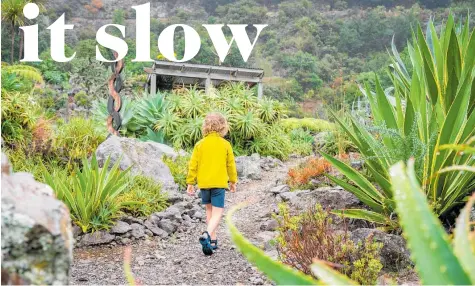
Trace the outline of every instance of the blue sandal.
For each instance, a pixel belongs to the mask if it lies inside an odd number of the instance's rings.
[[[208,256],[213,254],[213,248],[211,245],[211,241],[209,233],[206,230],[201,236],[199,239],[199,241],[202,246],[203,253]]]
[[[219,249],[218,248],[218,241],[217,239],[215,240],[210,240],[210,244],[211,244],[213,250]]]

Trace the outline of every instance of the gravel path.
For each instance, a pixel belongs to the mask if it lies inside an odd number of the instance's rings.
[[[223,221],[218,232],[218,236],[220,249],[210,257],[204,257],[198,239],[199,234],[205,229],[205,223],[197,223],[186,233],[180,233],[166,240],[161,240],[157,237],[132,243],[132,270],[137,280],[142,284],[267,284],[265,277],[243,257],[233,245]],[[285,162],[285,166],[278,167],[268,172],[263,171],[261,180],[239,183],[235,194],[227,193],[226,202],[226,209],[245,201],[251,202],[251,204],[237,212],[234,217],[235,224],[242,233],[255,244],[262,244],[271,233],[259,230],[262,222],[267,219],[276,206],[275,201],[265,190],[285,180],[288,167],[296,164],[296,160]],[[123,254],[125,246],[111,245],[97,247],[75,249],[74,254],[74,260],[71,273],[70,284],[126,284],[123,269]]]

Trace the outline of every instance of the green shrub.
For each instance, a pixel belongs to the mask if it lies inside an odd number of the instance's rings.
[[[33,91],[33,95],[37,100],[38,104],[47,112],[54,114],[58,110],[66,106],[68,97],[67,94],[61,93],[49,88],[35,88]]]
[[[80,91],[74,95],[74,100],[78,106],[80,106],[86,108],[86,109],[92,107],[92,104],[91,99],[85,91]]]
[[[309,155],[313,153],[313,148],[314,138],[312,134],[308,131],[301,128],[297,129],[294,129],[290,131],[290,138],[292,149],[292,153],[293,153],[305,156]]]
[[[161,184],[156,183],[153,179],[139,175],[129,178],[129,189],[119,196],[118,201],[125,203],[122,210],[134,216],[144,217],[163,210],[168,206],[167,202],[166,195],[161,192]],[[134,204],[127,205],[126,202],[134,202]]]
[[[186,180],[187,175],[188,171],[188,166],[191,156],[192,155],[179,155],[174,159],[170,157],[164,156],[162,158],[163,162],[168,166],[176,184],[178,184],[180,188],[184,190],[187,187]]]
[[[322,260],[340,265],[339,271],[364,285],[374,284],[382,267],[379,257],[379,252],[383,244],[373,242],[371,238],[366,239],[363,243],[355,244],[350,238],[349,231],[337,232],[332,224],[333,222],[328,211],[324,211],[318,204],[313,208],[300,215],[290,215],[288,206],[284,204],[279,204],[279,211],[280,218],[276,217],[279,223],[277,242],[277,248],[281,257],[281,261],[307,274],[311,274],[311,265],[314,259]]]
[[[461,211],[454,232],[453,246],[451,245],[447,234],[440,222],[431,210],[429,203],[420,186],[414,168],[414,161],[410,160],[407,169],[401,161],[391,168],[391,180],[395,190],[395,200],[404,236],[405,237],[422,284],[435,285],[470,285],[475,283],[475,256],[473,250],[475,243],[475,232],[470,216],[471,211],[475,204],[475,194],[471,197],[466,205]],[[255,265],[271,279],[278,284],[293,285],[358,285],[354,281],[332,269],[325,261],[315,259],[310,267],[313,275],[319,278],[318,281],[267,257],[264,252],[245,239],[232,222],[232,216],[240,206],[236,206],[227,214],[226,221],[233,241],[246,258]],[[437,268],[441,271],[433,271]]]
[[[356,185],[351,185],[337,178],[328,176],[333,181],[354,194],[364,203],[370,207],[371,211],[361,210],[344,211],[352,217],[365,219],[391,227],[398,227],[394,220],[395,205],[393,187],[389,179],[389,167],[397,162],[415,158],[417,180],[422,183],[422,188],[437,216],[447,218],[453,208],[459,205],[473,190],[475,174],[461,170],[443,173],[439,172],[449,166],[456,165],[474,166],[475,157],[449,149],[440,148],[448,144],[462,144],[475,134],[474,90],[475,74],[473,70],[475,63],[475,33],[470,33],[468,20],[461,29],[457,29],[451,14],[447,23],[443,25],[441,35],[437,35],[434,25],[430,22],[425,37],[419,25],[410,50],[413,73],[409,74],[394,45],[392,61],[392,82],[395,88],[384,91],[377,76],[375,93],[366,85],[365,94],[369,100],[375,125],[374,127],[366,127],[359,125],[356,119],[351,119],[351,124],[347,124],[334,114],[335,119],[361,153],[370,175],[365,176],[342,162],[328,155],[323,154],[337,169]]]
[[[59,125],[54,142],[54,147],[70,160],[76,160],[81,158],[90,156],[105,139],[105,133],[101,132],[96,126],[95,122],[89,119],[86,119],[82,117],[72,117],[69,122]]]
[[[85,232],[109,228],[113,223],[114,219],[118,218],[121,210],[125,205],[135,204],[135,202],[125,201],[119,201],[119,196],[129,187],[129,180],[127,176],[130,169],[124,171],[120,171],[119,166],[120,162],[118,161],[108,170],[110,166],[110,157],[105,161],[103,168],[100,168],[94,154],[90,162],[83,157],[82,164],[82,170],[76,167],[74,173],[69,177],[59,176],[45,172],[44,175],[44,181],[52,187],[58,199],[62,200],[69,208],[72,220]]]
[[[281,120],[281,123],[285,130],[290,132],[292,130],[299,129],[303,129],[310,132],[315,133],[334,130],[335,126],[334,124],[322,119],[308,118],[299,119],[297,118],[289,118]]]
[[[14,92],[2,91],[2,106],[1,104],[2,115],[1,122],[2,138],[7,145],[25,145],[32,140],[32,129],[35,123],[38,119],[40,117],[41,111],[39,107],[33,100],[28,93],[20,92]]]

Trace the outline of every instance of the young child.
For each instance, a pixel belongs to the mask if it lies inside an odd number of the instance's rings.
[[[202,128],[204,138],[195,145],[189,165],[189,169],[187,179],[187,191],[189,195],[194,195],[194,185],[198,182],[198,186],[201,191],[202,203],[206,207],[207,225],[207,229],[201,236],[199,240],[202,246],[203,253],[210,256],[218,247],[216,232],[223,214],[225,199],[225,192],[229,185],[229,189],[232,193],[236,191],[237,174],[233,152],[231,145],[228,141],[223,138],[228,132],[228,124],[224,116],[218,113],[210,113],[205,118]]]

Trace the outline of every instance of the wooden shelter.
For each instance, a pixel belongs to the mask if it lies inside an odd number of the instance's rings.
[[[208,93],[211,86],[218,87],[224,83],[229,82],[242,82],[247,83],[250,88],[257,84],[258,88],[258,97],[261,98],[263,93],[262,79],[264,75],[264,71],[260,69],[228,67],[198,64],[180,63],[164,61],[155,61],[151,68],[144,68],[145,72],[149,73],[147,83],[151,94],[155,94],[158,89],[170,90],[177,87],[190,86],[196,86],[203,89]]]

